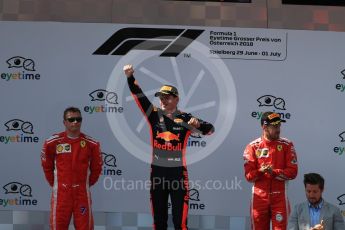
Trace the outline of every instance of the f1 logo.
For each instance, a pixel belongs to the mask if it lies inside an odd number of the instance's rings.
[[[127,54],[130,50],[134,49],[145,50],[163,50],[160,56],[171,57],[176,57],[193,41],[205,30],[187,29],[178,29],[156,28],[124,28],[117,31],[94,52],[93,55],[123,55]]]

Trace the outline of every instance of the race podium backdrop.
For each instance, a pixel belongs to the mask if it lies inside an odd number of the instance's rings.
[[[344,158],[345,142],[344,104],[345,88],[345,33],[330,32],[204,27],[102,24],[33,22],[0,22],[0,90],[1,94],[0,133],[0,210],[49,210],[51,189],[45,179],[40,163],[40,152],[44,140],[53,134],[63,130],[63,110],[70,106],[77,106],[82,110],[83,120],[82,131],[101,142],[103,162],[102,176],[92,189],[94,210],[105,212],[150,212],[149,195],[149,180],[151,152],[148,124],[131,96],[122,69],[125,64],[133,64],[137,81],[151,101],[158,106],[158,101],[154,94],[162,84],[176,85],[180,93],[180,109],[214,124],[216,130],[214,135],[204,137],[194,133],[188,141],[187,156],[190,184],[190,213],[200,215],[249,216],[251,185],[244,179],[243,150],[248,143],[261,135],[260,119],[264,111],[270,110],[279,113],[287,122],[282,125],[282,136],[293,141],[298,155],[299,171],[297,179],[290,181],[289,190],[291,205],[304,200],[303,173],[318,172],[326,178],[325,199],[345,210]]]

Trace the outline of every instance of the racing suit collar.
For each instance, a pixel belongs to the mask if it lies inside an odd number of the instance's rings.
[[[181,115],[181,111],[176,108],[176,110],[172,113],[167,113],[166,111],[160,109],[163,115],[167,116],[168,118],[168,114],[172,114],[171,115],[173,118],[179,115],[180,113]]]
[[[266,143],[269,144],[274,142],[278,140],[270,140],[265,137],[263,133],[261,137],[261,138],[265,144]]]
[[[66,132],[63,132],[64,141],[72,142],[76,142],[80,140],[83,136],[84,138],[84,134],[83,133],[79,133],[81,134],[77,137],[69,137]]]

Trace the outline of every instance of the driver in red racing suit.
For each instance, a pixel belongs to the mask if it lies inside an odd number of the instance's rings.
[[[248,181],[253,183],[252,195],[251,212],[252,230],[270,230],[270,220],[272,220],[272,229],[277,230],[286,230],[288,218],[290,212],[290,208],[287,196],[287,188],[288,180],[294,179],[297,175],[298,170],[296,153],[292,142],[285,138],[280,138],[280,127],[281,123],[286,121],[281,119],[279,114],[271,112],[265,112],[262,117],[261,122],[263,133],[262,137],[258,138],[247,145],[244,152],[244,162],[245,176]]]
[[[188,230],[187,221],[189,196],[188,191],[188,175],[185,155],[188,138],[191,132],[196,132],[206,135],[212,134],[214,130],[213,125],[192,116],[191,114],[185,113],[177,109],[177,105],[179,100],[177,89],[173,86],[169,85],[165,85],[154,95],[160,97],[160,108],[153,106],[136,82],[133,75],[134,71],[131,65],[125,65],[124,70],[128,82],[129,88],[135,100],[150,124],[151,132],[151,138],[153,150],[152,155],[151,174],[150,178],[151,182],[150,196],[151,194],[151,204],[154,222],[154,230],[167,230],[168,208],[168,198],[170,194],[172,206],[173,223],[176,230]]]
[[[41,155],[41,161],[44,173],[49,185],[53,188],[51,200],[50,225],[50,230],[67,230],[71,219],[73,213],[74,225],[76,230],[93,230],[94,228],[91,206],[91,195],[88,187],[94,185],[97,181],[101,173],[102,161],[99,143],[91,138],[80,132],[82,117],[79,109],[74,107],[68,107],[64,113],[64,119],[65,131],[54,135],[46,140],[43,147]]]

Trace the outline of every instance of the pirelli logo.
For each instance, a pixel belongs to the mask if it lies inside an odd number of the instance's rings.
[[[124,55],[128,53],[131,49],[140,50],[158,50],[163,51],[159,56],[166,57],[176,57],[192,42],[205,30],[189,29],[151,28],[140,28],[130,27],[128,28],[123,28],[117,31],[109,38],[99,47],[94,51],[93,55]]]

